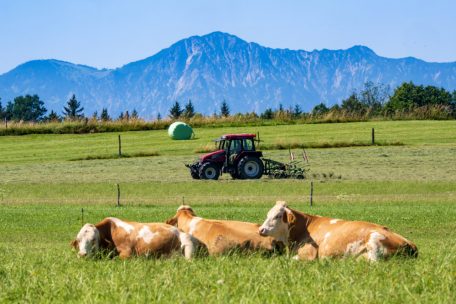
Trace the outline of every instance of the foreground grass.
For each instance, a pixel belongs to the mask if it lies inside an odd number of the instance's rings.
[[[263,257],[259,254],[201,258],[188,262],[178,256],[167,259],[151,260],[139,258],[126,261],[115,260],[80,260],[70,249],[69,242],[76,234],[80,226],[80,209],[72,206],[62,205],[27,206],[21,205],[1,207],[0,282],[0,301],[17,302],[117,302],[126,303],[151,301],[172,302],[225,302],[229,303],[246,302],[277,302],[300,303],[305,299],[309,302],[329,302],[352,303],[356,301],[378,303],[428,302],[447,303],[454,302],[456,267],[455,209],[448,205],[430,204],[387,204],[383,206],[364,204],[353,204],[346,207],[332,204],[313,208],[311,213],[328,214],[343,218],[356,218],[374,221],[387,225],[416,242],[420,250],[420,257],[416,260],[395,259],[374,264],[349,259],[308,263],[295,262],[286,256]],[[175,205],[154,206],[114,207],[98,205],[86,209],[84,221],[95,222],[107,215],[112,215],[144,221],[162,221],[173,214]],[[195,205],[195,210],[204,217],[232,218],[259,222],[269,207],[264,205]],[[17,221],[18,216],[28,220]]]
[[[234,256],[217,258],[208,258],[187,262],[178,257],[167,260],[151,260],[137,259],[124,262],[118,260],[110,261],[84,261],[58,247],[39,253],[39,249],[30,253],[20,252],[16,253],[17,262],[12,263],[10,256],[1,255],[9,261],[0,267],[3,285],[0,302],[94,302],[141,303],[147,302],[180,303],[198,302],[211,303],[237,303],[241,302],[278,303],[302,303],[304,299],[309,303],[351,303],[355,302],[370,303],[402,303],[406,302],[435,303],[454,303],[455,299],[454,275],[456,260],[454,253],[454,246],[445,245],[440,249],[445,252],[430,259],[407,260],[397,259],[391,261],[374,264],[352,260],[326,261],[311,263],[299,263],[284,257],[265,258],[257,256],[243,257]]]

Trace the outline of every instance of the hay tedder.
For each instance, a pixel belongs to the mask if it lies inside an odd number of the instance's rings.
[[[262,152],[256,150],[255,142],[260,142],[254,134],[226,134],[215,140],[217,148],[216,151],[200,156],[198,160],[191,164],[185,164],[190,170],[191,176],[195,179],[206,179],[217,180],[222,173],[229,173],[233,179],[260,179],[264,174],[272,178],[289,178],[304,179],[306,176],[306,171],[300,161],[295,160],[293,153],[290,152],[290,163],[284,163],[264,158]],[[303,149],[303,160],[307,162],[307,155]]]

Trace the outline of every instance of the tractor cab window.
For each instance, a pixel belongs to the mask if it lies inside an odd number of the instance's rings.
[[[219,150],[225,150],[227,148],[228,144],[225,143],[227,142],[223,140],[219,142],[219,147],[218,145]]]
[[[254,151],[254,144],[252,139],[244,139],[243,142],[243,150],[248,151]]]
[[[236,139],[231,141],[230,150],[231,153],[238,153],[240,152],[242,148],[241,144],[241,140]]]

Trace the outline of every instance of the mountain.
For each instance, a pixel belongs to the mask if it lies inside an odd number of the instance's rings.
[[[106,107],[113,117],[123,111],[136,109],[143,118],[152,118],[159,112],[163,116],[167,115],[172,103],[177,100],[183,105],[191,99],[197,111],[209,114],[219,111],[221,102],[226,99],[232,112],[262,111],[268,107],[276,108],[281,103],[285,108],[299,104],[305,110],[311,110],[317,103],[324,102],[330,105],[339,102],[354,90],[361,88],[366,81],[386,84],[393,88],[405,81],[412,81],[417,84],[433,85],[452,90],[456,89],[456,63],[431,63],[410,57],[398,59],[391,59],[379,56],[366,46],[355,46],[346,50],[317,50],[311,51],[267,48],[255,43],[250,43],[230,34],[216,32],[203,36],[195,36],[184,39],[148,58],[128,64],[116,69],[99,69],[56,60],[38,60],[27,62],[0,76],[0,96],[4,104],[18,95],[38,94],[49,109],[60,113],[73,92],[83,106],[87,115]]]

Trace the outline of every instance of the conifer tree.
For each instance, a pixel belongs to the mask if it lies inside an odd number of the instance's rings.
[[[74,93],[68,102],[66,106],[64,106],[64,109],[63,114],[65,118],[72,120],[80,119],[84,117],[83,112],[84,108],[82,107],[81,107],[80,103],[76,98]]]
[[[281,102],[279,105],[279,107],[278,111],[280,112],[284,112],[284,108]]]
[[[272,119],[274,117],[274,113],[272,109],[270,108],[268,108],[259,116],[263,119]]]
[[[294,118],[299,118],[303,112],[300,106],[298,105],[300,104],[296,104],[293,110],[293,113],[292,114]]]
[[[101,113],[100,118],[103,121],[110,121],[111,119],[108,113],[108,112],[107,108],[103,108]]]
[[[194,107],[190,99],[189,100],[187,104],[186,104],[183,112],[183,116],[186,118],[192,118],[195,114]]]
[[[177,119],[182,115],[183,111],[180,106],[180,105],[178,101],[176,101],[171,108],[169,112],[170,113],[169,116],[171,119]]]
[[[55,112],[52,109],[50,113],[47,117],[46,120],[52,122],[59,122],[61,121],[61,117]]]
[[[221,116],[223,117],[227,117],[231,114],[230,113],[229,107],[226,101],[224,99],[221,106]]]
[[[139,118],[138,113],[135,108],[134,110],[133,108],[133,111],[131,117],[133,119],[138,119]]]

